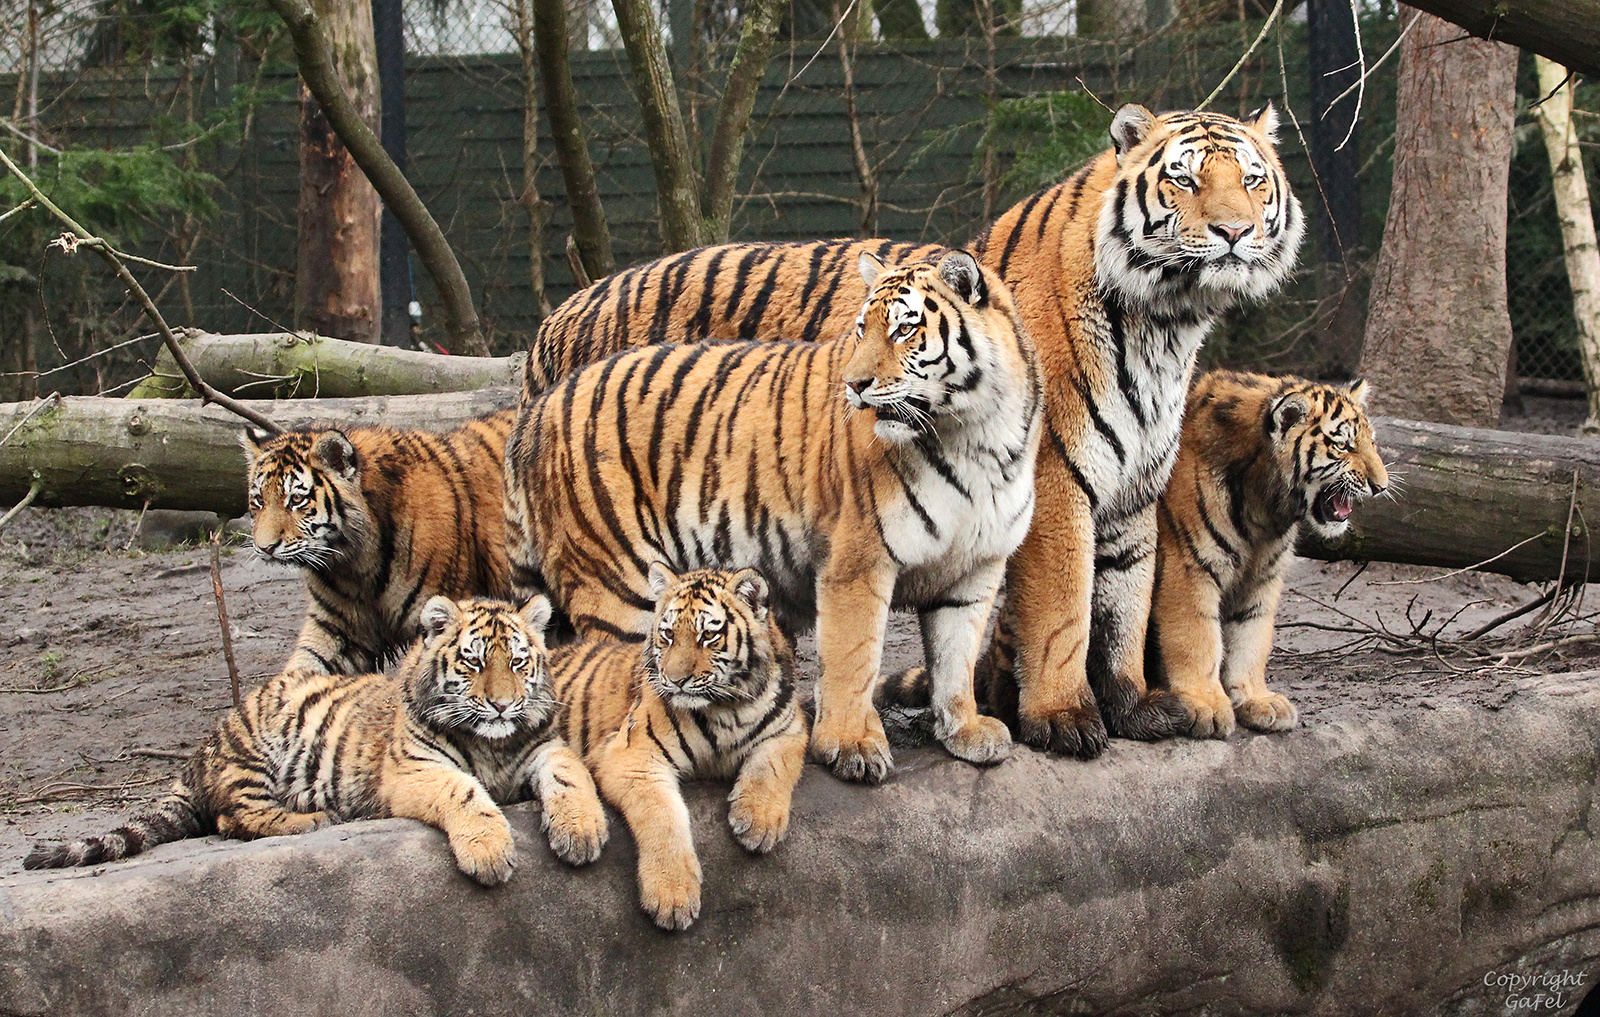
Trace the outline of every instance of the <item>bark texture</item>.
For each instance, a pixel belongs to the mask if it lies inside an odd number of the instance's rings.
[[[1589,409],[1585,430],[1592,433],[1600,430],[1600,256],[1584,163],[1572,114],[1573,91],[1566,68],[1543,57],[1535,57],[1540,94],[1547,97],[1536,109],[1552,170],[1554,196],[1563,238],[1566,265],[1572,294]]]
[[[295,301],[295,327],[354,341],[376,342],[381,339],[379,236],[381,205],[376,192],[334,130],[313,93],[303,82],[300,88],[301,139]],[[374,132],[380,129],[381,107],[375,36],[370,0],[314,0],[336,71],[361,121]]]
[[[1475,566],[1525,582],[1580,579],[1600,580],[1600,542],[1590,533],[1587,520],[1600,518],[1600,443],[1588,439],[1487,430],[1379,417],[1373,419],[1379,450],[1399,483],[1391,495],[1360,504],[1352,517],[1350,530],[1336,544],[1326,545],[1309,538],[1301,541],[1300,553],[1315,558],[1389,561],[1454,568]]]
[[[564,179],[566,199],[573,217],[573,239],[590,280],[602,278],[612,273],[615,267],[607,221],[601,203],[592,160],[588,151],[586,131],[578,111],[578,101],[571,73],[566,0],[523,0],[531,4],[534,37],[539,65],[539,77],[551,126],[553,142]]]
[[[1504,42],[1512,46],[1526,48],[1587,75],[1600,75],[1600,4],[1593,0],[1519,0],[1515,4],[1499,0],[1424,0],[1415,6],[1432,15],[1449,21],[1475,36]]]
[[[11,505],[23,497],[36,480],[41,484],[36,506],[98,505],[137,509],[145,507],[217,512],[232,519],[246,508],[245,465],[238,439],[246,423],[218,406],[201,407],[196,400],[133,400],[97,397],[70,397],[22,422],[37,403],[0,404],[0,436],[17,430],[0,448],[0,505]],[[517,389],[493,388],[468,392],[358,399],[305,399],[258,403],[259,408],[287,429],[317,423],[382,424],[403,428],[448,429],[474,417],[516,405]],[[7,1009],[0,997],[0,1014]]]
[[[381,348],[334,339],[279,333],[236,335],[214,335],[190,330],[179,344],[203,380],[222,393],[248,399],[334,398],[437,393],[500,386],[520,386],[525,352],[502,358],[456,357],[390,347]],[[166,350],[157,356],[154,372],[131,390],[126,399],[195,397]]]
[[[652,0],[613,0],[618,26],[631,67],[634,89],[638,100],[657,187],[662,237],[667,253],[703,246],[698,172],[682,114],[660,22]]]
[[[1400,57],[1393,183],[1382,248],[1374,274],[1360,370],[1377,385],[1371,405],[1374,412],[1469,426],[1493,427],[1498,419],[1511,336],[1505,277],[1505,237],[1517,50],[1499,43],[1459,39],[1459,29],[1425,13],[1403,41]]]
[[[363,822],[246,843],[199,839],[90,869],[0,875],[0,1008],[17,1014],[407,1017],[446,1014],[691,1014],[697,1017],[895,1017],[1075,1014],[1207,1014],[1216,1017],[1522,1014],[1541,987],[1508,988],[1501,974],[1585,976],[1545,1013],[1572,1013],[1600,961],[1600,819],[1593,776],[1600,767],[1600,683],[1593,674],[1505,678],[1505,699],[1492,709],[1398,678],[1382,703],[1329,706],[1289,733],[1212,742],[1116,743],[1103,759],[1087,765],[1021,749],[998,767],[976,768],[929,749],[900,752],[894,780],[878,788],[844,784],[811,765],[797,787],[788,838],[769,857],[750,857],[728,833],[725,783],[688,783],[683,794],[705,880],[700,918],[688,933],[661,934],[638,908],[634,839],[614,815],[610,842],[596,864],[575,871],[553,858],[531,804],[507,807],[519,866],[505,887],[484,891],[456,871],[444,836],[412,820]]]

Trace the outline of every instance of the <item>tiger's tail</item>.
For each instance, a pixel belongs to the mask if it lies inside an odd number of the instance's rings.
[[[911,667],[895,675],[883,679],[874,692],[874,706],[879,709],[889,706],[908,708],[921,708],[931,706],[931,681],[928,669],[921,665]]]
[[[107,834],[64,843],[38,842],[22,862],[25,869],[59,868],[94,865],[139,854],[155,845],[199,836],[206,832],[207,824],[184,777],[174,784],[170,793],[147,811],[138,814]]]

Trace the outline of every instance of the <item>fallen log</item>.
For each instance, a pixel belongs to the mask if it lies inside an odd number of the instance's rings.
[[[282,333],[220,335],[191,330],[179,343],[204,380],[225,394],[248,399],[343,398],[466,391],[494,387],[520,388],[525,352],[502,358],[450,356],[302,334]],[[136,385],[126,398],[192,398],[197,394],[187,385],[170,353],[163,349],[156,359],[152,374]]]
[[[139,509],[144,507],[212,511],[231,518],[245,512],[245,462],[238,442],[245,422],[214,404],[202,408],[197,400],[66,397],[58,401],[0,404],[0,504],[9,505],[22,499],[37,483],[36,506],[95,505]],[[480,415],[516,405],[517,389],[501,387],[465,392],[352,399],[284,400],[258,403],[256,407],[287,429],[319,422],[342,424],[385,424],[398,427],[443,430]]]
[[[1375,417],[1376,439],[1394,481],[1392,494],[1358,506],[1347,535],[1332,545],[1304,538],[1297,550],[1305,556],[1328,560],[1376,560],[1458,568],[1476,567],[1526,582],[1555,580],[1564,573],[1567,580],[1600,579],[1600,546],[1593,543],[1587,519],[1600,520],[1600,440],[1489,430]]]

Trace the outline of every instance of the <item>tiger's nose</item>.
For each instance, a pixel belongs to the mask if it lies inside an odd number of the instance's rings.
[[[875,384],[875,378],[867,378],[865,379],[854,380],[848,379],[844,381],[847,388],[858,396],[863,394]]]
[[[1236,244],[1255,229],[1253,224],[1234,225],[1222,224],[1210,224],[1209,229],[1225,238],[1231,246]]]
[[[517,705],[517,700],[504,700],[496,699],[490,701],[490,705],[503,717],[507,717],[513,714]]]

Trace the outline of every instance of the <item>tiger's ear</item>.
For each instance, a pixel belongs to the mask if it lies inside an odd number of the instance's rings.
[[[865,284],[869,289],[873,286],[885,267],[882,261],[868,251],[862,250],[858,260],[859,270]]]
[[[1276,144],[1279,121],[1278,113],[1272,103],[1268,102],[1266,106],[1252,115],[1250,126],[1263,136],[1271,143]]]
[[[244,450],[248,464],[253,466],[263,452],[262,446],[271,436],[252,427],[245,427],[240,436],[240,443]]]
[[[1354,379],[1346,387],[1351,399],[1360,407],[1365,408],[1367,399],[1370,393],[1370,389],[1365,379]]]
[[[1155,125],[1155,117],[1146,107],[1133,103],[1122,106],[1116,113],[1110,127],[1110,134],[1119,160],[1144,140]]]
[[[976,307],[982,307],[988,298],[987,290],[978,262],[969,252],[958,250],[945,255],[938,266],[941,279],[967,303]]]
[[[552,614],[552,607],[548,598],[542,595],[536,595],[528,600],[521,608],[519,613],[522,618],[533,630],[542,632],[550,621]]]
[[[1270,420],[1273,437],[1279,439],[1285,436],[1290,429],[1306,419],[1311,409],[1309,402],[1302,393],[1292,392],[1279,397],[1272,405]]]
[[[666,564],[658,560],[651,563],[648,573],[648,580],[652,595],[659,600],[677,579],[677,577]]]
[[[357,451],[350,441],[342,432],[332,431],[319,438],[313,447],[313,456],[336,474],[347,480],[354,480],[358,472]]]
[[[459,609],[455,602],[444,596],[434,596],[425,603],[420,618],[426,638],[431,639],[436,638],[446,630],[459,616]]]
[[[730,587],[735,595],[750,607],[758,621],[765,620],[768,612],[769,586],[766,580],[756,569],[744,568],[735,573],[730,582]]]

